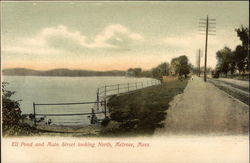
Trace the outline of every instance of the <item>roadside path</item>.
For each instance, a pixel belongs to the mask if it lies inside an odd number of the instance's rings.
[[[155,130],[155,135],[178,134],[241,134],[247,134],[249,125],[249,107],[245,104],[233,98],[210,83],[206,83],[202,81],[202,79],[195,76],[193,80],[190,80],[183,94],[177,95],[174,99],[170,104],[170,107],[167,111],[167,117],[165,121],[165,128]]]
[[[242,87],[249,88],[249,81],[245,81],[233,79],[223,78],[218,78],[217,80],[225,81],[226,82],[241,86]]]
[[[235,98],[243,102],[248,105],[249,105],[249,87],[245,87],[244,84],[240,84],[236,82],[241,82],[243,81],[240,81],[232,80],[232,82],[230,82],[222,80],[212,78],[208,78],[208,82],[212,83],[214,85],[218,88],[222,90]],[[248,85],[248,82],[247,83]]]

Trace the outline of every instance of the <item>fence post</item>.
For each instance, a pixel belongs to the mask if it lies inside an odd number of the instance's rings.
[[[129,82],[128,84],[128,93],[129,91]]]
[[[104,89],[105,97],[106,99],[106,92],[107,86],[105,84],[105,91]]]
[[[104,101],[105,99],[104,104],[104,111],[105,119],[107,117],[106,112],[107,108],[106,97],[105,97]]]
[[[35,103],[33,101],[33,108],[34,118],[33,116],[34,120],[34,124],[36,127],[36,114],[35,107]]]
[[[118,91],[118,95],[119,93],[119,83],[117,86],[118,90],[117,88]]]
[[[99,88],[97,88],[97,110],[99,110]]]

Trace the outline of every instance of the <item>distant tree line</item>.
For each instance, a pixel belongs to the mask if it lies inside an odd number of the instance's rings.
[[[186,76],[190,73],[192,66],[189,62],[188,57],[184,55],[172,59],[170,63],[170,65],[168,62],[164,62],[153,68],[145,71],[140,68],[129,68],[127,71],[127,76],[142,77],[150,77],[155,78],[161,80],[162,78],[162,76],[170,76],[168,75],[175,76],[181,76],[188,77]]]
[[[3,75],[7,75],[22,76],[68,76],[72,77],[85,76],[123,76],[125,75],[125,71],[120,71],[116,70],[110,71],[99,71],[83,70],[79,70],[61,69],[54,69],[45,71],[41,71],[29,69],[21,68],[13,68],[9,69],[5,69],[2,71]]]
[[[200,71],[198,67],[192,67],[192,73],[198,75],[199,71],[201,76],[202,75],[204,74],[204,66],[201,66],[200,69]],[[212,72],[213,70],[213,68],[212,67],[208,67],[207,66],[206,71],[208,74]]]
[[[249,72],[249,31],[248,27],[241,26],[240,28],[235,29],[235,30],[237,33],[237,35],[241,41],[242,42],[241,45],[237,45],[235,49],[233,50],[227,47],[225,47],[217,52],[216,55],[217,61],[216,70],[220,73],[225,74],[227,77],[228,73],[233,74],[238,70],[238,73],[244,76],[246,72]]]

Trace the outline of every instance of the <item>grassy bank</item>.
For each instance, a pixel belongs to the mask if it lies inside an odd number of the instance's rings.
[[[37,129],[34,127],[28,126],[30,125],[20,123],[20,124],[9,126],[3,126],[2,135],[4,137],[21,136],[37,136],[41,135],[41,132]]]
[[[18,124],[20,125],[15,125],[3,131],[3,137],[24,137],[31,136],[29,137],[36,136],[54,136],[73,137],[99,137],[100,127],[99,125],[91,125],[83,127],[79,126],[44,126],[32,127],[26,124]]]
[[[101,131],[101,135],[108,135],[112,136],[123,135],[132,135],[130,136],[146,134],[148,135],[153,134],[155,128],[165,127],[162,122],[166,117],[166,111],[169,106],[169,102],[178,94],[182,93],[187,84],[187,80],[182,81],[173,81],[156,86],[148,87],[128,94],[124,94],[119,96],[114,96],[109,99],[108,106],[110,113],[110,119],[103,122],[103,127]]]

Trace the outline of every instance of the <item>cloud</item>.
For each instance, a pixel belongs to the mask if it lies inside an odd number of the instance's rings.
[[[32,37],[26,38],[18,38],[14,44],[10,45],[7,43],[3,48],[3,50],[16,53],[41,54],[45,53],[48,54],[60,53],[64,52],[79,53],[85,52],[87,50],[103,49],[103,48],[112,50],[122,50],[131,48],[135,44],[139,41],[143,41],[143,37],[139,34],[131,31],[127,28],[119,24],[113,24],[115,25],[110,25],[106,27],[98,34],[92,38],[88,38],[84,35],[78,31],[74,31],[70,30],[67,26],[63,25],[59,25],[54,27],[50,27],[42,29],[38,34]]]
[[[130,31],[125,27],[119,24],[114,24],[116,25],[111,25],[106,27],[100,34],[95,37],[94,41],[97,46],[104,46],[111,45],[120,47],[122,42],[123,43],[125,42],[127,43],[130,41],[142,41],[143,39],[141,35],[137,33],[134,33]]]
[[[140,44],[143,40],[143,38],[140,34],[132,32],[127,28],[119,24],[114,24],[116,25],[111,25],[106,27],[102,32],[95,37],[94,41],[94,45],[98,47],[109,47],[114,49],[112,50],[130,50],[135,48],[136,45],[137,47],[139,42]]]

